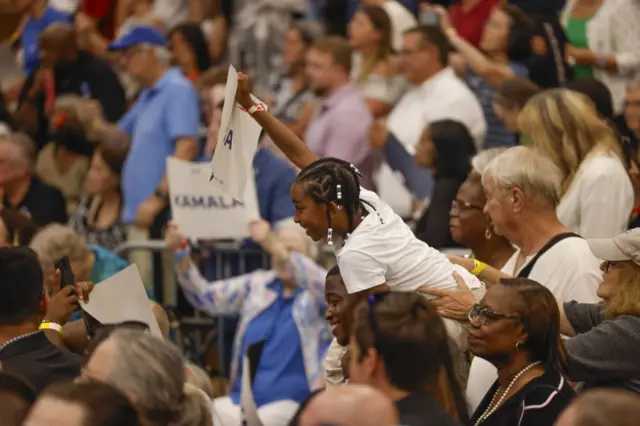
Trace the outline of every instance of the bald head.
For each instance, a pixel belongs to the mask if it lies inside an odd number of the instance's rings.
[[[393,403],[381,392],[373,388],[362,385],[345,385],[345,386],[330,388],[319,394],[312,400],[301,415],[300,426],[319,426],[323,425],[342,426],[394,426],[398,424],[399,419]]]
[[[55,23],[48,26],[40,35],[40,44],[48,46],[66,46],[75,45],[76,36],[74,27],[72,25],[63,23]]]
[[[39,38],[40,52],[40,61],[45,66],[54,66],[63,60],[72,60],[77,53],[76,33],[73,25],[62,23],[55,23],[50,25],[41,33]]]

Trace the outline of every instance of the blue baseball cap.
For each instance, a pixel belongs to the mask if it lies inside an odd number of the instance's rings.
[[[126,49],[139,44],[149,44],[159,46],[167,46],[167,41],[160,31],[150,26],[136,26],[117,40],[112,43],[108,47],[108,51],[116,51]]]

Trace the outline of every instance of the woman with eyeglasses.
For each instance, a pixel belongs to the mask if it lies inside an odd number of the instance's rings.
[[[467,178],[471,170],[471,159],[476,153],[474,140],[466,126],[459,122],[447,119],[430,123],[424,130],[415,150],[415,159],[418,165],[433,170],[435,177],[435,186],[428,208],[416,224],[415,233],[418,238],[434,248],[455,247],[460,245],[452,237],[451,232],[447,224],[449,220],[449,211],[459,188]]]
[[[468,334],[469,347],[474,355],[488,361],[498,369],[498,379],[490,389],[472,416],[471,424],[477,426],[534,426],[551,425],[576,394],[563,375],[566,370],[567,363],[565,350],[560,337],[560,313],[553,294],[545,287],[534,281],[524,278],[502,279],[499,284],[490,287],[481,302],[473,306],[469,313],[470,328]]]
[[[480,175],[473,173],[461,186],[451,206],[449,214],[449,227],[453,240],[471,250],[472,257],[497,269],[501,269],[513,255],[515,249],[505,237],[495,234],[491,224],[483,210],[486,200],[486,196],[483,189]]]
[[[382,293],[370,296],[359,304],[354,312],[349,348],[350,354],[350,383],[366,384],[382,391],[395,402],[400,418],[400,424],[408,426],[457,426],[468,423],[467,409],[460,386],[455,376],[447,333],[444,323],[426,299],[415,293]]]

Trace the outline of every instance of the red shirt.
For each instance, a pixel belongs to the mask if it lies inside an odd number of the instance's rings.
[[[82,0],[81,5],[81,10],[96,22],[100,33],[109,40],[113,39],[115,32],[114,25],[115,15],[115,11],[117,0]]]
[[[502,3],[502,0],[479,0],[479,2],[468,11],[464,11],[461,2],[450,7],[450,16],[451,22],[458,35],[472,44],[477,47],[480,43],[482,36],[485,24],[489,18],[494,7],[498,4]]]

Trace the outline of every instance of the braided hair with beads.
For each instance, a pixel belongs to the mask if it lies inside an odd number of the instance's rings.
[[[367,212],[361,204],[367,202],[360,199],[360,172],[353,164],[336,158],[329,157],[317,160],[310,164],[300,172],[296,178],[296,182],[303,183],[307,194],[318,204],[328,204],[333,202],[341,208],[345,209],[348,221],[347,239],[354,229],[356,215],[361,212],[366,216]],[[329,245],[333,245],[333,233],[330,210],[326,208],[328,227],[327,241]]]

